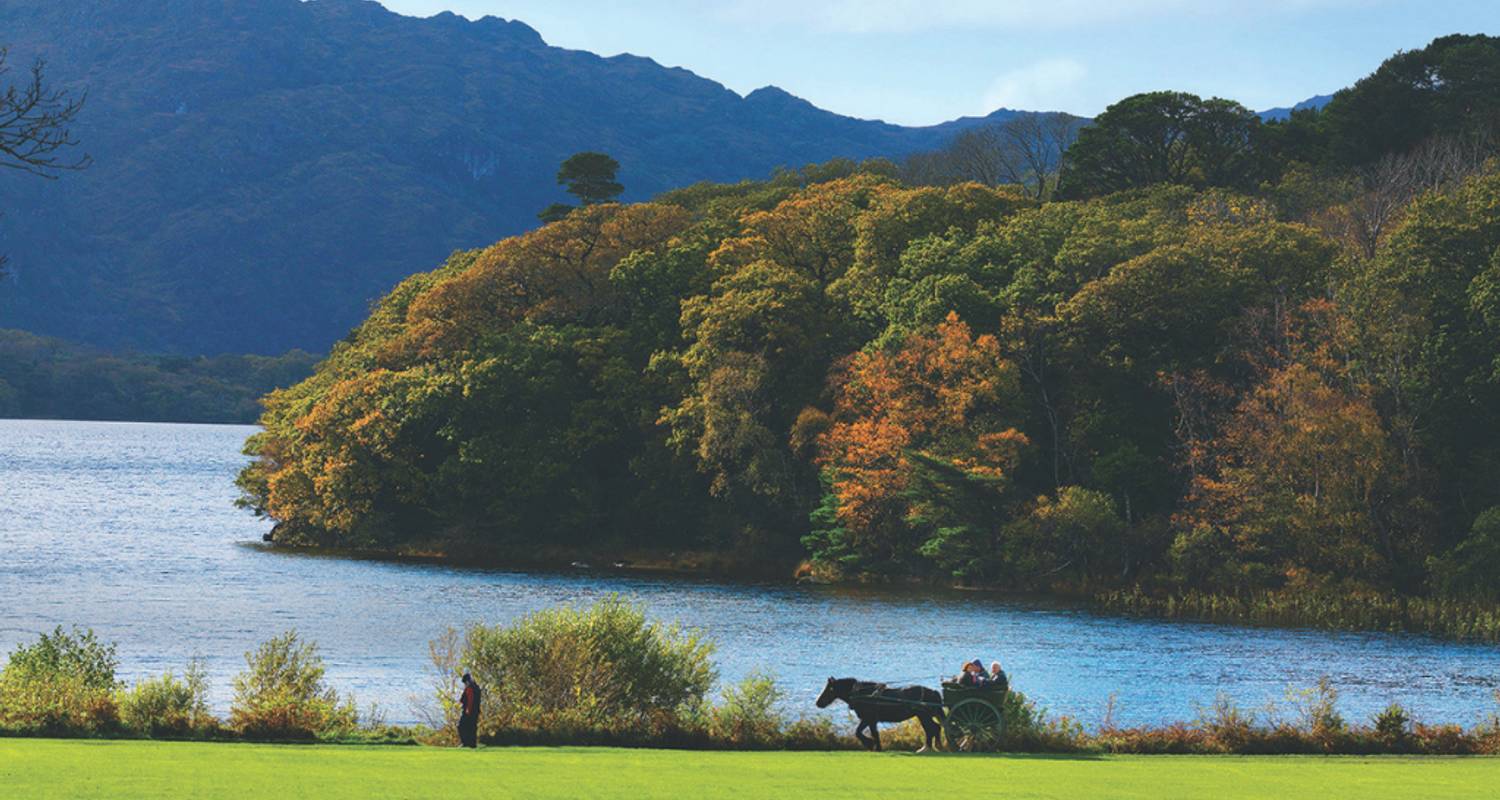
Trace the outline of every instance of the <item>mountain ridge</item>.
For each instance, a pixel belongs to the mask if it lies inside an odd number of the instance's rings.
[[[0,8],[14,66],[44,56],[55,83],[90,93],[76,131],[95,166],[55,182],[10,180],[0,203],[0,251],[10,255],[12,275],[0,293],[0,324],[101,347],[190,354],[324,350],[362,318],[368,306],[404,276],[438,263],[453,250],[480,246],[534,226],[536,211],[565,197],[553,178],[559,161],[582,149],[608,152],[620,161],[626,200],[638,200],[690,183],[764,177],[775,168],[846,158],[891,157],[935,148],[966,127],[1003,121],[1023,112],[1007,109],[918,128],[839,115],[771,85],[742,96],[714,80],[631,53],[609,56],[556,47],[526,23],[490,16],[475,21],[447,12],[424,18],[402,16],[370,0],[8,0]]]

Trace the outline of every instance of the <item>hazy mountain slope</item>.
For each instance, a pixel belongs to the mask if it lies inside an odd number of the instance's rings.
[[[473,23],[449,14],[419,21],[358,0],[0,0],[0,26],[17,66],[43,54],[56,81],[89,89],[89,100],[79,132],[96,166],[53,183],[0,175],[0,251],[12,255],[13,279],[0,294],[0,324],[107,346],[182,352],[279,352],[291,347],[323,349],[362,318],[369,302],[406,274],[429,267],[455,248],[478,246],[533,225],[536,210],[562,197],[552,179],[559,160],[580,149],[606,150],[620,160],[628,200],[699,180],[732,180],[837,156],[858,158],[932,148],[975,118],[930,128],[908,128],[835,115],[772,87],[741,97],[715,82],[632,55],[610,58],[550,47],[527,25],[490,18]]]
[[[1332,94],[1326,95],[1317,95],[1302,101],[1290,107],[1278,107],[1258,112],[1259,117],[1264,121],[1281,121],[1289,119],[1293,111],[1314,110],[1320,110],[1334,98]]]

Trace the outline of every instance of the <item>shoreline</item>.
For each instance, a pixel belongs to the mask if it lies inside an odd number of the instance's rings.
[[[961,585],[929,578],[837,579],[820,574],[807,563],[789,557],[750,566],[750,560],[715,551],[646,549],[622,547],[549,548],[524,554],[503,548],[446,549],[421,545],[396,549],[331,547],[267,541],[245,544],[263,551],[295,556],[437,565],[463,569],[659,576],[740,584],[816,585],[837,588],[977,595],[1075,607],[1103,616],[1171,620],[1243,627],[1418,635],[1453,643],[1500,644],[1500,604],[1474,600],[1396,596],[1303,596],[1268,593],[1250,598],[1196,592],[1152,593],[1130,586],[1079,592],[1016,591],[997,586]]]
[[[821,581],[800,581],[794,577],[795,561],[778,561],[759,568],[748,567],[743,560],[710,551],[684,550],[661,550],[619,547],[581,548],[550,548],[523,554],[506,548],[469,548],[449,549],[420,545],[398,548],[357,548],[283,543],[265,537],[262,542],[245,542],[246,546],[264,551],[294,556],[437,565],[468,569],[564,572],[571,571],[618,572],[721,579],[733,582],[777,582],[790,584]]]

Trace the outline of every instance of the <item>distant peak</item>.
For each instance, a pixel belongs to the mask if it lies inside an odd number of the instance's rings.
[[[768,85],[756,89],[745,96],[746,102],[767,106],[796,107],[803,107],[814,108],[813,104],[775,85]]]
[[[767,85],[756,89],[745,96],[745,100],[754,99],[762,101],[791,99],[794,100],[801,100],[796,96],[778,86],[774,85]]]
[[[426,18],[415,18],[426,22],[478,31],[483,34],[498,34],[513,41],[545,44],[540,33],[524,22],[488,15],[472,20],[448,10],[444,10]],[[314,0],[312,5],[323,10],[339,13],[361,13],[373,18],[394,18],[411,16],[391,11],[377,0]]]

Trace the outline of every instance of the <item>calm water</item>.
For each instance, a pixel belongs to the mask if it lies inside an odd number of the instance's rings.
[[[413,698],[428,682],[427,643],[448,625],[473,620],[504,622],[534,609],[620,592],[644,601],[654,616],[703,628],[721,645],[717,660],[727,681],[760,667],[774,671],[789,692],[793,709],[805,710],[828,674],[934,683],[963,659],[1001,657],[1015,685],[1052,710],[1097,723],[1112,692],[1117,693],[1116,718],[1128,724],[1190,719],[1222,689],[1251,707],[1283,699],[1288,686],[1308,686],[1327,673],[1341,689],[1345,713],[1362,719],[1397,698],[1424,720],[1470,724],[1495,705],[1490,693],[1500,685],[1500,648],[1446,643],[1407,636],[1254,629],[1103,617],[1070,608],[996,600],[976,595],[931,596],[804,586],[731,584],[599,573],[526,573],[288,555],[259,547],[266,524],[231,506],[245,427],[0,420],[0,648],[5,651],[58,624],[83,624],[118,642],[124,678],[181,668],[196,653],[208,663],[220,711],[227,707],[230,677],[243,666],[244,651],[292,626],[321,644],[333,683],[385,708],[390,721],[414,721]]]

